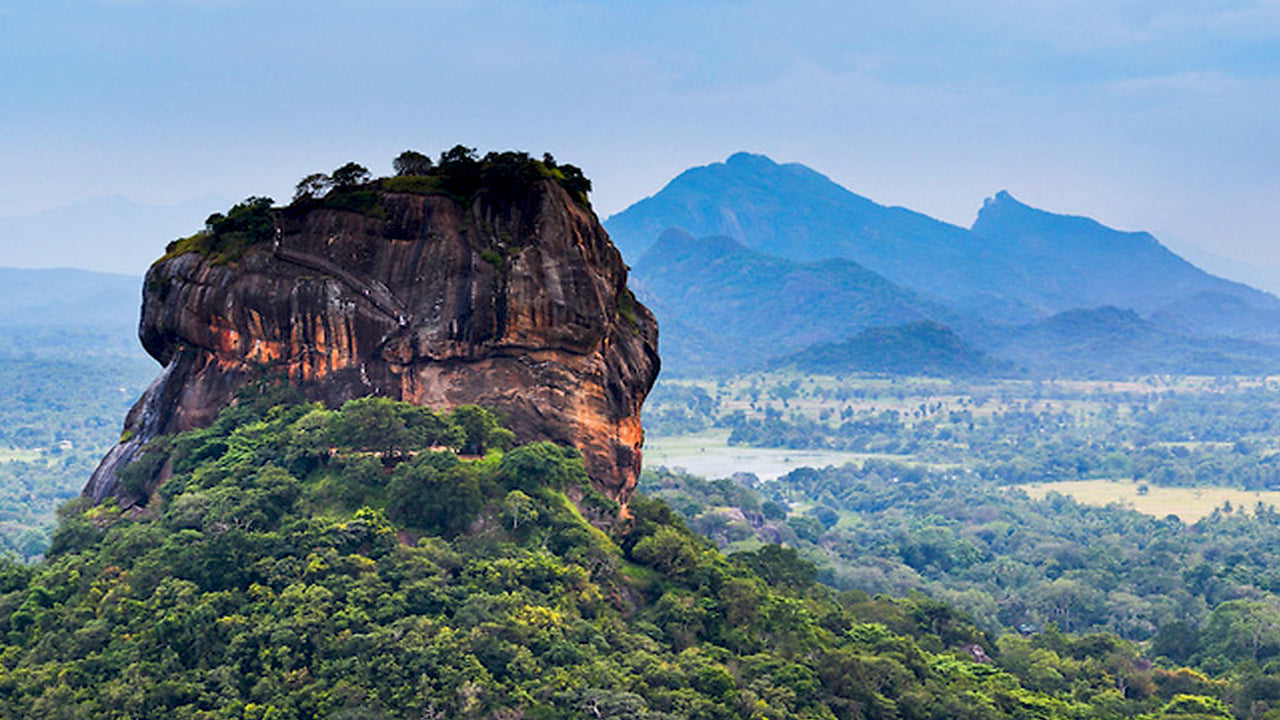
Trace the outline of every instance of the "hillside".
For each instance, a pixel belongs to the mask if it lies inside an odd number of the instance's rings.
[[[68,508],[48,560],[36,566],[0,565],[0,715],[8,717],[290,718],[642,718],[1020,718],[1133,717],[1172,705],[1176,685],[1153,683],[1175,674],[1140,664],[1136,647],[1116,638],[1046,638],[1062,655],[1056,666],[1073,678],[1070,693],[1055,691],[1018,659],[1038,645],[1023,640],[1007,666],[971,648],[975,642],[996,652],[989,639],[947,606],[923,597],[901,601],[830,591],[814,584],[815,568],[777,545],[727,558],[689,534],[662,504],[637,497],[629,523],[617,523],[615,506],[592,492],[577,454],[542,442],[467,460],[454,454],[469,434],[452,416],[386,400],[355,400],[334,411],[284,401],[289,391],[262,385],[204,429],[170,438],[161,449],[174,471],[142,513],[121,512],[114,504]],[[1182,705],[1221,707],[1211,687],[1179,690]],[[1116,694],[1112,669],[1126,667],[1135,691]],[[394,450],[385,444],[389,433],[401,438]]]
[[[777,359],[772,363],[773,367],[791,367],[806,373],[833,375],[852,373],[869,373],[950,377],[978,375],[1010,370],[972,347],[949,328],[932,321],[922,321],[902,325],[867,328],[845,342],[816,344],[794,354]]]
[[[1034,375],[1045,376],[1105,378],[1138,376],[1152,373],[1202,375],[1265,375],[1280,372],[1280,354],[1274,346],[1251,341],[1228,338],[1194,338],[1165,329],[1155,322],[1145,320],[1134,311],[1108,307],[1066,311],[1029,325],[1008,330],[988,339],[989,351]]]
[[[1146,232],[1120,232],[1089,218],[1054,214],[1026,206],[1004,191],[985,203],[972,228],[974,233],[995,243],[1000,252],[1036,277],[1037,293],[1044,306],[1055,311],[1108,305],[1135,310],[1170,332],[1269,341],[1280,340],[1280,299],[1242,284],[1212,276],[1172,252]]]
[[[838,341],[872,326],[889,325],[945,316],[946,310],[843,258],[806,263],[764,255],[726,237],[697,238],[675,229],[663,234],[632,267],[638,293],[654,311],[661,325],[663,361],[668,371],[677,374],[762,366],[767,360],[817,343]]]
[[[1280,355],[1280,298],[1203,272],[1145,233],[1117,231],[1089,218],[1059,215],[1032,208],[1003,191],[987,201],[969,231],[902,208],[884,207],[851,192],[801,164],[778,164],[763,156],[738,153],[724,162],[686,170],[658,192],[608,219],[606,227],[638,271],[646,296],[670,329],[671,367],[749,369],[762,353],[774,358],[804,349],[797,343],[843,343],[867,327],[929,319],[944,323],[974,347],[1033,375],[1122,376],[1143,372],[1220,373],[1272,372],[1276,366],[1268,357]],[[786,263],[838,265],[844,260],[883,279],[873,290],[865,281],[851,280],[839,291],[814,278],[812,293],[776,282]],[[672,250],[671,233],[733,239],[736,257],[748,250],[757,254],[716,275],[706,271],[712,263],[690,264]],[[1129,337],[1094,311],[1103,305],[1133,312],[1142,332]],[[915,318],[905,318],[884,306],[884,282],[912,295]],[[774,347],[752,350],[742,340],[754,337]],[[786,318],[772,324],[756,317]],[[1084,315],[1055,318],[1073,311]]]
[[[756,252],[802,262],[847,258],[903,287],[932,298],[977,308],[1010,294],[1007,288],[1028,285],[1032,280],[988,248],[989,244],[966,230],[902,208],[885,207],[845,189],[819,173],[797,163],[780,165],[761,155],[737,153],[725,162],[686,170],[656,194],[607,219],[606,228],[628,261],[635,263],[666,229],[677,228],[698,237],[730,236]],[[1031,317],[1022,311],[1016,317]]]

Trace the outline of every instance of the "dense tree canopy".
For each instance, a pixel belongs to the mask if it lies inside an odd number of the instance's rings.
[[[11,717],[339,718],[343,717],[612,718],[1059,718],[1122,717],[1187,710],[1214,712],[1237,697],[1210,680],[1164,681],[1174,673],[1139,663],[1136,646],[1113,636],[1068,637],[1053,633],[997,644],[948,606],[923,597],[894,601],[854,592],[838,595],[813,583],[814,568],[790,550],[769,546],[728,559],[687,531],[663,503],[636,497],[625,522],[592,492],[575,452],[541,443],[464,458],[430,443],[463,441],[467,432],[442,415],[383,401],[357,401],[331,411],[312,405],[282,404],[268,392],[227,409],[212,426],[164,442],[173,471],[143,513],[123,513],[111,505],[67,507],[49,558],[38,566],[0,566],[0,715]],[[380,444],[359,433],[375,427],[405,439]],[[973,644],[1000,658],[975,660]]]

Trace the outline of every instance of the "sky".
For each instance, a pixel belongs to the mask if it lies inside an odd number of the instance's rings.
[[[860,194],[968,227],[985,198],[1004,188],[1024,202],[1054,212],[1087,215],[1119,229],[1150,231],[1175,248],[1192,246],[1257,269],[1280,265],[1280,2],[1045,0],[851,2],[710,0],[505,1],[367,0],[6,0],[0,17],[0,220],[110,199],[155,206],[226,202],[257,194],[287,201],[300,177],[354,160],[386,175],[396,154],[410,148],[434,155],[458,143],[487,150],[522,149],[579,165],[594,182],[593,202],[602,219],[655,192],[682,170],[745,150],[808,165]],[[21,261],[0,245],[0,266]]]

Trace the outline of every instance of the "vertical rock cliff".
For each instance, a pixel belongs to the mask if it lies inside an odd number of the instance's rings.
[[[499,410],[520,441],[549,440],[579,448],[595,487],[625,504],[640,468],[640,408],[658,373],[657,326],[652,314],[627,290],[627,268],[593,213],[552,179],[537,179],[499,191],[481,188],[464,201],[444,194],[393,191],[408,183],[374,182],[347,196],[349,202],[305,201],[269,212],[268,236],[230,253],[184,248],[181,243],[151,267],[146,277],[139,334],[146,348],[165,368],[128,415],[122,442],[107,454],[83,491],[95,501],[115,495],[126,505],[138,502],[122,489],[118,474],[153,437],[207,425],[244,385],[269,373],[285,377],[307,397],[333,406],[357,396],[380,395],[442,409],[472,403]]]

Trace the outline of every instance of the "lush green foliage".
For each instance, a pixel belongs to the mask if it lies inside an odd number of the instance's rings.
[[[516,151],[490,152],[480,157],[474,148],[459,145],[441,153],[437,163],[418,151],[406,150],[393,161],[396,176],[372,180],[368,169],[354,163],[349,163],[329,174],[318,173],[307,176],[298,183],[293,204],[315,204],[380,216],[382,211],[377,202],[377,189],[395,192],[447,195],[462,203],[468,203],[479,193],[500,201],[519,199],[532,183],[540,179],[552,179],[563,187],[579,203],[587,207],[591,183],[575,165],[557,163],[549,153],[537,160],[526,153]]]
[[[309,405],[277,405],[271,393],[229,407],[210,428],[177,436],[168,445],[173,471],[144,514],[122,513],[110,506],[68,508],[47,562],[0,567],[0,716],[36,718],[152,717],[199,718],[483,717],[488,718],[1115,718],[1186,709],[1215,711],[1234,698],[1219,684],[1197,678],[1161,683],[1161,672],[1137,662],[1135,646],[1108,636],[1069,638],[1054,633],[1002,643],[1001,658],[979,662],[957,648],[978,642],[995,654],[989,639],[944,605],[922,597],[901,601],[831,592],[813,584],[814,569],[794,553],[774,546],[729,560],[684,530],[663,503],[635,497],[630,521],[621,524],[587,486],[580,460],[561,448],[541,443],[469,459],[420,445],[456,439],[450,418],[380,401],[351,404],[333,412]],[[417,439],[388,444],[343,440],[373,427],[397,434],[427,427]]]
[[[56,506],[77,494],[107,448],[118,439],[120,419],[154,372],[154,362],[118,351],[113,337],[101,338],[97,332],[0,331],[0,338],[15,340],[14,353],[0,352],[0,385],[7,389],[0,397],[0,551],[25,559],[36,558],[47,548]]]
[[[1157,519],[1121,507],[1089,508],[1057,494],[1039,501],[963,472],[944,472],[880,461],[869,461],[860,467],[802,469],[750,489],[730,480],[707,481],[667,472],[645,474],[641,487],[670,501],[689,520],[691,528],[729,547],[754,547],[761,541],[783,541],[820,563],[820,579],[837,587],[900,596],[919,589],[965,610],[992,632],[1053,625],[1073,631],[1106,631],[1134,640],[1153,640],[1153,653],[1220,672],[1242,663],[1261,663],[1280,673],[1280,608],[1274,595],[1280,588],[1280,516],[1272,507],[1256,507],[1249,512],[1221,510],[1190,527],[1173,518]]]
[[[482,190],[491,198],[510,200],[516,198],[525,192],[530,184],[539,179],[553,179],[579,203],[587,207],[591,183],[577,166],[559,163],[548,153],[541,160],[536,160],[526,153],[517,151],[490,152],[480,158],[474,148],[458,145],[442,153],[434,165],[428,157],[412,150],[402,153],[394,162],[397,177],[383,181],[385,188],[413,192],[442,192],[466,203]],[[424,178],[434,178],[435,182],[423,183]]]
[[[268,241],[275,237],[275,222],[272,210],[273,199],[266,197],[251,197],[232,207],[226,214],[216,213],[207,218],[205,230],[189,237],[172,241],[166,248],[166,257],[189,252],[196,252],[209,256],[214,265],[235,261],[251,246]]]
[[[730,443],[766,447],[848,450],[938,466],[962,466],[1001,483],[1017,483],[1122,477],[1159,486],[1221,485],[1254,490],[1280,487],[1280,388],[1272,381],[1230,380],[1172,383],[1159,378],[1143,384],[1000,381],[964,382],[771,375],[747,376],[719,383],[661,382],[645,410],[646,426],[658,434],[697,431],[713,425],[731,429]]]

